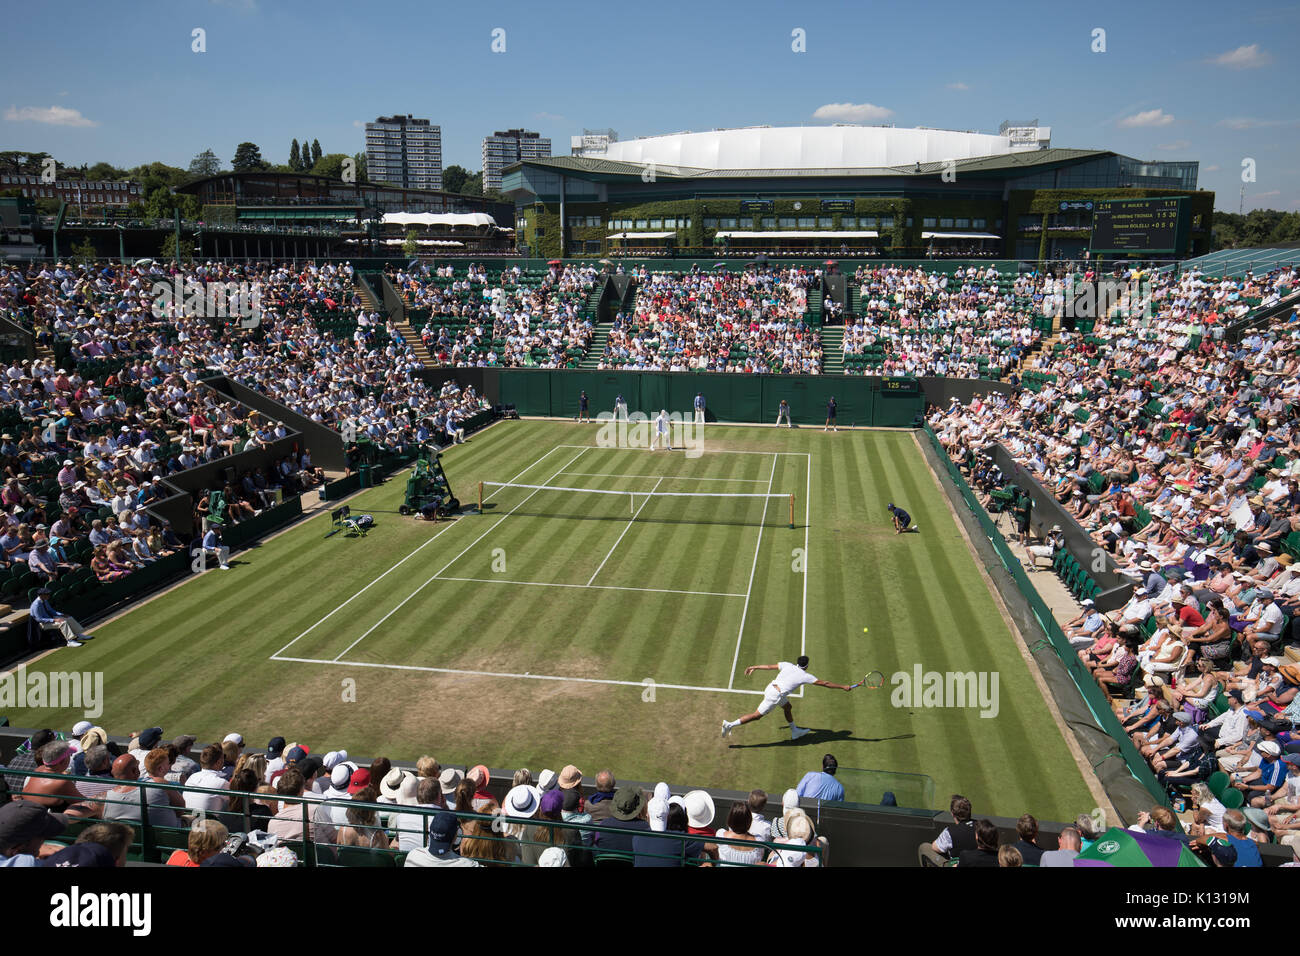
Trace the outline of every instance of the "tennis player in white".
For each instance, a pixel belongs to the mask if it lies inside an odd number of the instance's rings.
[[[751,665],[744,670],[747,677],[757,670],[777,670],[779,675],[766,688],[763,700],[755,712],[741,717],[734,721],[724,721],[722,725],[722,737],[726,737],[737,727],[760,719],[778,706],[782,707],[791,732],[791,739],[797,739],[810,732],[809,728],[799,728],[793,721],[792,708],[787,697],[801,686],[807,684],[848,691],[851,687],[817,679],[806,670],[810,659],[806,656],[800,656],[794,664],[788,662],[766,665]]]
[[[654,423],[654,434],[651,441],[650,450],[655,450],[660,440],[663,439],[666,449],[672,451],[671,443],[670,424],[667,411],[662,409]]]

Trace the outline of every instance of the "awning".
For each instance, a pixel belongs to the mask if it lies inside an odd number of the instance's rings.
[[[675,237],[675,232],[625,232],[621,233],[611,234],[605,238],[622,240],[633,239],[661,239]]]
[[[1001,239],[1002,237],[994,234],[979,232],[937,232],[923,231],[921,235],[923,239],[936,238],[989,239]]]
[[[417,244],[423,246],[463,247],[463,243],[458,241],[450,240],[439,240],[417,239]],[[402,239],[387,239],[382,242],[387,245],[402,245],[408,240]]]
[[[497,226],[491,215],[484,213],[470,213],[466,214],[446,213],[439,214],[429,213],[410,213],[400,212],[384,214],[381,221],[384,225],[416,225],[468,226],[472,227],[489,226]]]
[[[819,231],[808,230],[804,231],[720,231],[715,234],[720,238],[747,239],[773,239],[777,238],[826,239],[855,238],[878,238],[878,231]]]

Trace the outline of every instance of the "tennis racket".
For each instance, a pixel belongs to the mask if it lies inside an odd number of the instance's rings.
[[[855,689],[859,687],[865,686],[871,689],[881,689],[885,684],[885,677],[880,671],[871,671],[863,679],[851,685],[849,689]]]

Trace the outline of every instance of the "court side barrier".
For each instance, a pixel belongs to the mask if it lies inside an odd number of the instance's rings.
[[[652,418],[662,409],[690,415],[697,392],[703,394],[706,404],[706,422],[775,424],[781,400],[787,401],[794,425],[819,426],[825,424],[827,403],[832,396],[837,402],[837,423],[845,426],[912,427],[924,408],[926,398],[916,378],[888,380],[872,376],[848,375],[758,374],[654,371],[501,369],[493,376],[485,376],[485,393],[491,401],[514,406],[520,415],[577,419],[581,392],[586,392],[592,416],[613,412],[617,395],[622,395],[630,412],[640,412]]]
[[[1052,612],[1036,590],[998,528],[927,424],[924,431],[928,441],[924,443],[957,493],[954,504],[962,500],[1003,567],[988,565],[987,570],[1006,597],[1013,591],[1029,612],[1020,622],[1027,641],[1053,693],[1053,697],[1107,793],[1126,824],[1135,821],[1138,812],[1169,803],[1169,797],[1120,724],[1106,696],[1074,651]],[[1071,695],[1066,689],[1071,683],[1078,693]]]
[[[55,779],[71,783],[132,788],[134,792],[109,795],[103,792],[74,801],[96,814],[70,823],[66,832],[48,842],[72,843],[88,827],[99,821],[106,804],[138,804],[138,819],[120,820],[136,830],[130,855],[143,862],[164,863],[175,850],[187,850],[189,835],[201,820],[216,820],[234,835],[264,830],[268,817],[252,812],[251,803],[278,803],[279,813],[272,817],[300,827],[302,838],[277,841],[294,851],[302,867],[403,867],[408,852],[388,846],[404,832],[411,834],[416,845],[427,847],[430,820],[440,812],[453,812],[461,826],[460,840],[478,840],[475,858],[488,865],[531,866],[522,859],[525,851],[536,856],[552,845],[566,847],[570,857],[595,866],[632,866],[635,858],[659,860],[658,865],[764,866],[772,855],[786,852],[817,860],[824,850],[816,841],[807,846],[779,841],[760,842],[671,831],[643,831],[658,841],[656,852],[627,853],[600,849],[600,834],[627,838],[628,830],[606,825],[507,816],[502,810],[492,814],[392,803],[363,803],[356,800],[241,792],[143,780],[132,781],[30,770],[21,772],[26,778]],[[732,845],[741,850],[763,847],[763,863],[721,863],[698,854],[702,848],[689,844]],[[238,807],[221,810],[194,810],[150,797],[150,793],[230,800],[233,794]],[[340,845],[327,838],[346,824],[382,846]],[[418,818],[417,829],[398,830],[391,818],[400,814]],[[152,822],[151,815],[161,816],[173,811],[184,825],[172,826]],[[29,783],[10,779],[11,794],[20,799]],[[298,808],[286,816],[284,807]],[[331,816],[322,820],[322,808]]]

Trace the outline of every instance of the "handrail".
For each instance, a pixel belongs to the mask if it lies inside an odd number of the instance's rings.
[[[0,776],[18,776],[101,784],[111,781],[115,787],[136,786],[140,799],[141,853],[151,862],[159,862],[160,850],[180,848],[160,846],[157,833],[178,832],[178,828],[161,826],[150,821],[148,794],[150,790],[227,797],[237,793],[245,798],[245,810],[196,810],[166,806],[158,809],[171,810],[181,816],[195,814],[192,825],[183,829],[187,833],[199,820],[232,817],[242,812],[246,822],[251,822],[247,804],[261,800],[301,807],[302,840],[283,841],[303,844],[303,863],[309,867],[322,865],[314,849],[320,847],[398,852],[392,848],[378,847],[371,848],[334,844],[312,838],[312,828],[320,826],[307,811],[307,807],[331,806],[375,811],[376,815],[407,814],[430,818],[439,813],[452,812],[458,820],[489,823],[489,832],[470,837],[494,841],[514,840],[521,845],[559,845],[515,837],[508,832],[509,827],[564,829],[596,835],[604,833],[628,836],[629,830],[604,825],[507,816],[502,809],[496,814],[457,811],[449,807],[430,807],[392,803],[365,803],[349,799],[243,792],[142,779],[133,781],[107,777],[0,767]],[[761,845],[766,851],[799,851],[821,858],[824,848],[815,841],[808,845],[727,838],[674,831],[637,831],[635,835],[678,840],[683,855],[685,846],[690,841],[752,849]],[[103,796],[81,797],[59,812],[66,812],[77,806],[90,811],[108,801]],[[627,856],[617,851],[604,851],[584,844],[581,848],[596,855]],[[635,854],[656,859],[685,859],[681,854]],[[22,800],[30,794],[22,788],[10,790],[13,796]],[[359,829],[399,830],[390,826],[358,825]],[[79,817],[95,822],[99,816],[87,812]],[[32,791],[29,796],[46,798],[53,795]],[[734,864],[725,862],[714,865],[740,866],[765,864]],[[427,835],[427,822],[422,828]]]

